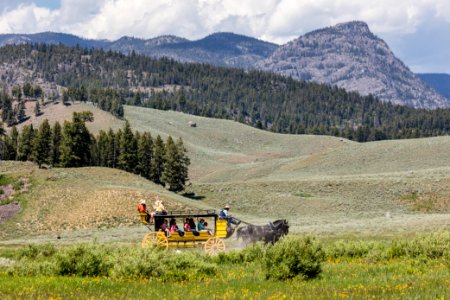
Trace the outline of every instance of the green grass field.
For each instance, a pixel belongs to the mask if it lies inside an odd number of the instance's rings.
[[[64,276],[52,274],[52,268],[61,271],[61,259],[67,262],[67,253],[74,253],[73,248],[44,246],[39,248],[10,247],[0,248],[0,256],[7,257],[0,261],[3,266],[0,276],[0,298],[5,299],[27,298],[100,299],[138,299],[154,297],[169,299],[337,299],[448,299],[448,291],[450,287],[450,254],[445,246],[449,242],[448,234],[443,233],[431,237],[421,236],[412,241],[401,240],[389,241],[337,241],[323,240],[319,241],[325,252],[325,259],[322,263],[322,271],[317,278],[306,280],[300,277],[284,280],[266,279],[267,270],[254,250],[263,248],[257,248],[233,251],[226,254],[211,258],[194,250],[181,253],[170,250],[166,252],[156,252],[169,259],[165,262],[154,261],[151,250],[142,251],[130,245],[112,249],[112,243],[108,246],[88,245],[82,248],[95,252],[95,256],[86,255],[78,256],[78,263],[95,272],[94,266],[113,258],[109,271],[98,271],[102,276],[83,274]],[[127,253],[129,258],[121,259],[118,267],[113,256],[122,256]],[[133,275],[136,268],[144,270],[138,278]],[[146,255],[148,260],[136,257]],[[132,260],[137,260],[139,264],[133,264]]]
[[[190,184],[186,189],[196,200],[172,193],[138,176],[107,168],[39,169],[30,163],[0,161],[0,173],[12,178],[28,178],[30,185],[27,191],[11,199],[20,204],[21,212],[0,225],[0,299],[33,298],[83,298],[112,299],[157,297],[171,299],[198,299],[202,298],[233,299],[362,299],[449,299],[450,281],[448,255],[436,258],[406,255],[387,259],[372,259],[379,254],[354,256],[343,254],[328,256],[323,265],[323,272],[319,278],[307,281],[296,279],[284,281],[265,280],[260,263],[224,264],[223,271],[206,280],[166,282],[152,278],[117,278],[108,276],[92,277],[48,275],[8,275],[6,269],[15,258],[13,253],[30,244],[37,245],[50,243],[60,249],[81,243],[90,243],[118,247],[134,251],[147,230],[139,222],[136,212],[137,201],[142,197],[152,202],[156,195],[164,199],[169,209],[221,208],[226,202],[232,206],[232,214],[251,223],[264,224],[278,218],[288,218],[292,235],[314,234],[325,246],[339,242],[351,248],[361,241],[363,249],[375,244],[390,245],[394,242],[415,239],[418,234],[426,236],[435,231],[450,232],[450,137],[377,142],[361,144],[338,138],[324,136],[284,135],[258,130],[232,121],[203,118],[170,111],[160,111],[135,107],[125,107],[125,115],[135,130],[149,131],[154,135],[183,137],[191,158]],[[71,118],[72,111],[93,110],[96,120],[88,125],[93,132],[121,127],[123,122],[87,104],[75,104],[67,108],[56,104],[43,109],[44,115],[28,120],[36,125],[44,118],[60,121]],[[231,239],[226,241],[227,249],[236,250],[243,246]],[[188,126],[189,121],[197,122],[195,128]],[[172,257],[178,252],[167,252]]]

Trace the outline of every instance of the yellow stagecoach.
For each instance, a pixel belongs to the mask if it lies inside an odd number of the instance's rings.
[[[203,247],[208,254],[216,254],[225,250],[225,244],[223,240],[231,236],[230,228],[227,232],[227,220],[219,219],[218,214],[213,210],[200,210],[196,211],[171,211],[164,215],[154,215],[154,223],[147,222],[147,213],[140,213],[141,222],[151,231],[144,236],[142,243],[142,247],[180,248],[197,247]],[[210,225],[208,230],[197,231],[197,232],[184,231],[184,236],[177,232],[172,232],[170,237],[160,229],[165,220],[170,220],[175,219],[182,230],[185,218],[191,218],[196,220],[196,224],[202,219],[207,220]]]

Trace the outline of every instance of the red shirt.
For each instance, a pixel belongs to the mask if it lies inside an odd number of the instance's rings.
[[[190,226],[188,223],[185,223],[184,226],[185,231],[190,231],[191,227]]]
[[[138,209],[139,213],[146,213],[146,205],[142,203],[139,203],[138,205]]]

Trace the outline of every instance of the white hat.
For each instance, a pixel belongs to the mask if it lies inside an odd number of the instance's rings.
[[[146,204],[146,203],[145,199],[141,199],[139,203],[142,204]]]
[[[229,205],[225,205],[224,208],[226,209],[230,209],[230,206]]]

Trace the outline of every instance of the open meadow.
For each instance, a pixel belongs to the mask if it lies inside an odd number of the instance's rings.
[[[10,219],[0,221],[0,298],[94,298],[98,299],[159,297],[186,299],[214,298],[225,299],[321,299],[367,299],[396,298],[419,299],[448,299],[450,287],[450,236],[450,137],[386,141],[360,144],[340,138],[325,136],[274,134],[230,121],[198,117],[181,113],[125,106],[125,115],[134,130],[151,132],[152,136],[183,138],[191,159],[190,182],[185,195],[173,193],[141,177],[115,169],[93,167],[70,169],[57,168],[39,169],[32,163],[0,161],[0,172],[12,184],[26,178],[27,187],[7,201],[19,205],[20,211]],[[199,264],[178,265],[195,278],[198,265],[205,264],[206,276],[198,280],[179,278],[169,282],[151,275],[139,276],[131,272],[137,267],[113,263],[123,269],[105,267],[104,273],[69,276],[61,270],[61,259],[70,257],[72,248],[85,244],[88,251],[100,251],[107,262],[114,262],[119,257],[140,253],[139,244],[146,230],[139,222],[135,207],[141,197],[151,202],[157,194],[170,210],[203,209],[219,209],[225,204],[231,204],[231,214],[253,224],[263,224],[285,217],[290,223],[290,235],[299,239],[312,235],[322,249],[320,276],[307,280],[300,276],[285,280],[266,279],[265,249],[254,255],[233,237],[225,241],[229,250],[222,256],[211,258],[195,250],[178,252],[169,250],[166,256],[197,260]],[[73,111],[92,110],[95,120],[87,126],[94,131],[120,128],[123,122],[88,104],[76,103],[65,109],[61,104],[44,106],[42,116],[28,120],[37,126],[45,117],[51,121],[69,119]],[[16,265],[28,265],[31,273],[27,273]],[[197,127],[189,127],[189,121],[195,122]],[[175,272],[166,278],[176,278]],[[45,247],[53,249],[48,255]]]

